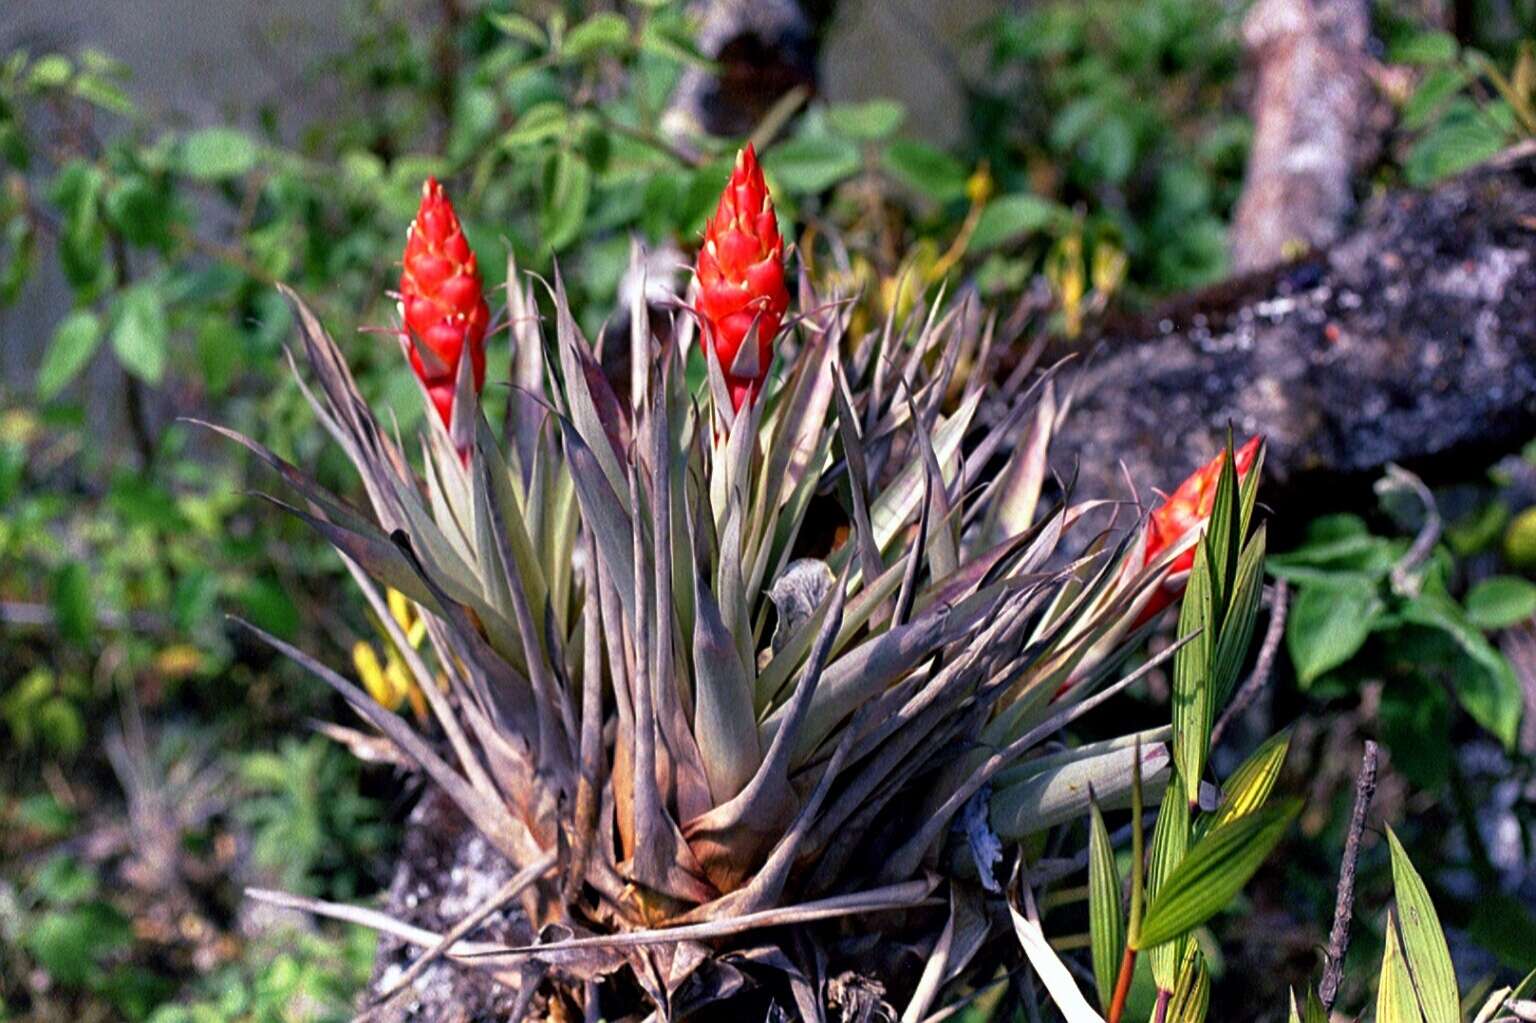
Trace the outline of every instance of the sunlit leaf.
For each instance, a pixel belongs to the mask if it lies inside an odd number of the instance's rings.
[[[1235,770],[1225,786],[1225,800],[1212,818],[1211,827],[1217,827],[1260,808],[1268,798],[1283,766],[1289,748],[1290,734],[1287,730],[1267,740]]]
[[[1426,887],[1393,830],[1389,827],[1388,832],[1398,919],[1402,933],[1403,953],[1423,1010],[1426,1023],[1455,1023],[1459,1018],[1459,998],[1455,976],[1447,944]]]

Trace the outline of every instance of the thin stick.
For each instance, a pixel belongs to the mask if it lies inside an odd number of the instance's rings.
[[[379,995],[373,1007],[380,1006],[419,978],[431,964],[444,955],[458,942],[550,870],[555,864],[557,857],[552,851],[539,860],[513,875],[489,898],[452,927],[439,941],[420,956],[398,979],[393,985]]]
[[[1376,787],[1378,749],[1375,742],[1367,740],[1364,745],[1361,768],[1357,777],[1356,796],[1344,850],[1334,916],[1323,975],[1319,990],[1319,997],[1325,1011],[1331,1011],[1336,999],[1342,976],[1343,961],[1349,945],[1356,873],[1362,835],[1370,803]]]
[[[813,901],[797,905],[759,911],[707,922],[648,930],[582,937],[536,945],[513,947],[502,946],[478,950],[467,958],[519,959],[531,956],[545,958],[555,953],[592,948],[618,948],[668,944],[725,937],[761,928],[804,924],[827,919],[922,906],[943,905],[941,901],[928,898],[936,882],[924,879],[892,885],[848,895]]]
[[[1266,631],[1254,669],[1235,694],[1213,729],[1210,743],[1213,748],[1219,743],[1227,727],[1245,711],[1269,681],[1287,618],[1289,590],[1286,580],[1277,580],[1270,590],[1270,616]]]

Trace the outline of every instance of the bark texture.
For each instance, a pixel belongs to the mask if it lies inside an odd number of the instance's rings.
[[[1301,252],[1330,244],[1339,236],[1353,208],[1352,178],[1369,115],[1370,87],[1366,75],[1369,20],[1366,0],[1258,0],[1244,21],[1243,36],[1257,75],[1253,112],[1255,131],[1245,184],[1236,209],[1230,239],[1234,269],[1244,272],[1274,265]]]
[[[1334,246],[1276,271],[1228,282],[1138,322],[1106,328],[1096,352],[1066,374],[1064,386],[1078,397],[1051,457],[1061,471],[1077,465],[1079,496],[1127,497],[1120,462],[1139,485],[1170,487],[1222,445],[1229,423],[1239,437],[1262,432],[1270,440],[1265,501],[1292,510],[1345,500],[1344,487],[1367,487],[1387,462],[1400,462],[1431,479],[1465,478],[1536,435],[1536,211],[1536,144],[1531,142],[1429,192],[1391,193],[1365,209],[1360,228]]]

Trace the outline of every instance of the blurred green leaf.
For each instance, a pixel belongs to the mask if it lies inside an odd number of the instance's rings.
[[[111,338],[113,349],[123,367],[135,376],[151,384],[158,384],[163,378],[167,359],[168,321],[161,294],[155,286],[145,283],[132,286],[119,296]]]
[[[1463,105],[1454,104],[1441,122],[1426,132],[1413,147],[1404,162],[1404,171],[1409,183],[1418,186],[1429,185],[1467,169],[1494,156],[1512,140],[1509,131],[1500,125],[1491,113],[1492,107],[1481,110],[1467,101]]]
[[[126,947],[133,941],[131,924],[120,912],[99,901],[63,911],[46,913],[24,936],[23,943],[56,983],[71,986],[82,986],[101,976],[103,957]]]
[[[1058,204],[1030,193],[1019,193],[995,197],[983,208],[969,242],[969,250],[979,252],[1009,244],[1069,221],[1070,213]]]
[[[292,639],[300,627],[298,611],[281,586],[272,580],[264,578],[255,578],[248,581],[236,596],[243,615],[261,628],[281,638]]]
[[[1480,581],[1469,590],[1464,601],[1468,621],[1477,628],[1489,631],[1505,628],[1529,621],[1536,613],[1536,584],[1517,576],[1496,576]]]
[[[61,567],[53,576],[51,591],[51,601],[60,635],[71,643],[80,644],[86,642],[94,631],[95,609],[91,591],[90,576],[85,564],[74,561]]]
[[[104,179],[100,169],[81,159],[68,164],[55,176],[50,192],[50,200],[63,212],[64,224],[59,239],[59,257],[66,279],[82,298],[93,297],[109,277],[109,268],[104,260],[106,233],[100,218],[99,201]]]
[[[491,24],[501,32],[540,48],[547,46],[548,40],[543,29],[531,18],[511,12],[490,11],[485,15]]]
[[[73,73],[73,63],[66,57],[59,54],[49,54],[37,59],[32,65],[29,75],[29,84],[36,88],[57,88],[65,84]]]
[[[1350,660],[1362,647],[1384,608],[1375,587],[1369,583],[1353,582],[1339,586],[1306,586],[1297,592],[1286,623],[1287,647],[1298,676],[1298,681],[1304,689],[1324,674]]]
[[[99,316],[88,310],[77,310],[63,319],[56,328],[38,371],[36,386],[39,400],[48,401],[56,396],[84,369],[99,346],[102,334]]]
[[[947,202],[964,197],[967,175],[964,165],[952,155],[928,144],[911,140],[897,140],[888,146],[883,155],[883,167],[893,178],[922,194],[939,202]]]
[[[590,166],[580,154],[561,148],[549,156],[544,165],[541,223],[544,244],[557,252],[575,241],[581,230],[591,198],[592,174]]]
[[[178,164],[181,171],[191,177],[203,180],[214,181],[243,175],[254,168],[259,152],[254,141],[242,131],[225,127],[210,127],[191,133],[181,140],[178,150]]]
[[[805,195],[820,193],[858,172],[861,164],[858,148],[851,141],[829,137],[798,137],[775,146],[764,154],[762,161],[765,170],[776,184],[793,194]]]
[[[1116,116],[1107,116],[1084,139],[1080,148],[1080,156],[1090,168],[1095,176],[1110,184],[1119,184],[1129,176],[1134,166],[1136,154],[1135,138],[1130,126],[1123,118]]]
[[[898,131],[906,116],[906,110],[900,102],[888,99],[878,99],[860,103],[836,104],[826,110],[827,124],[836,132],[857,139],[873,141],[886,138]]]
[[[73,88],[75,94],[84,100],[100,108],[121,116],[128,116],[134,113],[136,108],[132,101],[118,84],[98,74],[85,73],[76,78]]]
[[[1441,64],[1455,60],[1460,48],[1454,36],[1444,31],[1421,31],[1393,43],[1389,48],[1387,57],[1390,62],[1423,65]]]
[[[515,147],[533,145],[558,137],[566,131],[569,119],[569,111],[564,103],[551,101],[538,104],[530,108],[517,118],[512,129],[501,137],[501,145],[508,147]]]
[[[134,244],[167,247],[170,242],[171,209],[165,194],[142,175],[132,174],[116,182],[106,193],[104,204],[107,219],[127,241]]]
[[[598,12],[573,27],[565,35],[562,51],[568,57],[582,59],[599,52],[619,49],[630,41],[630,25],[625,18],[615,12]]]
[[[1447,66],[1433,69],[1423,77],[1402,107],[1400,124],[1404,130],[1415,131],[1427,127],[1442,110],[1448,100],[1468,84],[1468,74],[1460,66]]]
[[[1505,966],[1515,970],[1526,970],[1531,962],[1536,962],[1536,914],[1516,896],[1500,893],[1484,893],[1475,903],[1467,930],[1468,936],[1476,943],[1495,955]]]
[[[33,877],[31,887],[42,900],[55,907],[65,906],[81,902],[94,897],[99,889],[99,878],[95,870],[83,865],[73,856],[60,852],[46,861]]]
[[[1500,739],[1509,750],[1513,748],[1523,707],[1522,691],[1509,663],[1468,619],[1466,613],[1442,591],[1428,590],[1404,607],[1401,614],[1404,621],[1440,630],[1456,644],[1467,660],[1452,673],[1453,688],[1460,703],[1476,721]]]

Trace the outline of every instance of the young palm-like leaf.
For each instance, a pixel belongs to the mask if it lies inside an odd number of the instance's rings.
[[[1091,806],[1089,844],[1089,913],[1093,970],[1101,1005],[1109,1006],[1117,973],[1123,953],[1125,937],[1121,900],[1121,880],[1116,866],[1108,832],[1098,806],[1095,801]]]
[[[1132,946],[1143,950],[1179,938],[1224,908],[1259,867],[1300,809],[1299,803],[1293,801],[1248,814],[1209,832],[1193,845],[1166,879],[1156,898],[1150,901],[1139,934],[1133,938]]]

